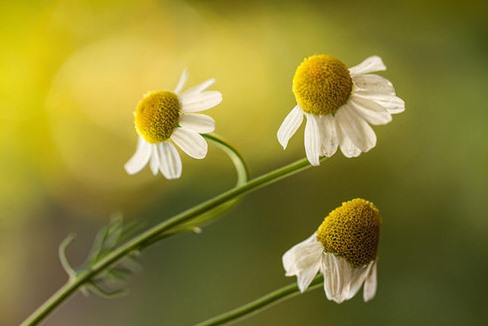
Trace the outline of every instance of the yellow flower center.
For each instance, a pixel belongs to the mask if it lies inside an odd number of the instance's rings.
[[[348,68],[340,61],[328,55],[313,55],[302,62],[298,67],[294,76],[292,89],[298,103],[305,112],[320,115],[334,114],[340,107],[346,103],[350,96],[353,84]]]
[[[138,104],[135,113],[135,125],[138,132],[147,142],[152,143],[162,142],[170,138],[174,129],[178,126],[179,120],[179,114],[181,107],[179,100],[176,94],[168,91],[157,91],[146,94],[142,100]]]
[[[374,204],[363,199],[355,199],[344,203],[343,202],[342,206],[335,209],[326,217],[317,232],[317,240],[323,244],[326,252],[331,253],[344,258],[350,263],[352,267],[358,267],[363,266],[376,259],[381,219],[379,211]]]

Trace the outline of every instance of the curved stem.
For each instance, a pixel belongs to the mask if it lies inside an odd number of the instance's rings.
[[[280,302],[291,298],[301,293],[296,283],[294,283],[289,285],[268,294],[256,300],[230,311],[197,324],[194,326],[210,326],[221,325],[241,319],[246,318],[260,311],[270,307]],[[307,292],[322,287],[323,278],[320,275],[313,280],[308,289]]]
[[[307,169],[311,166],[307,159],[302,159],[253,179],[239,186],[225,192],[168,219],[164,221],[135,237],[114,250],[98,261],[77,274],[76,277],[72,278],[50,298],[27,318],[20,326],[36,325],[45,318],[67,298],[86,282],[130,253],[138,250],[143,246],[146,241],[164,233],[173,227],[190,220],[216,207],[247,193],[263,187]]]
[[[237,182],[236,186],[242,185],[248,181],[249,177],[249,173],[248,168],[244,160],[238,151],[233,147],[216,135],[214,134],[204,134],[203,137],[211,141],[218,147],[226,153],[230,158],[236,169],[237,173]]]

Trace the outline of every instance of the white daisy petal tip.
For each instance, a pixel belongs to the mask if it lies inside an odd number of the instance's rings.
[[[280,126],[278,130],[277,135],[278,141],[285,150],[287,146],[290,139],[295,133],[302,123],[304,114],[300,107],[297,104],[290,112],[286,117]]]
[[[124,166],[125,169],[128,174],[131,175],[135,174],[142,170],[149,161],[151,157],[151,145],[145,141],[142,137],[138,137],[138,143],[137,148],[135,154],[131,158]]]

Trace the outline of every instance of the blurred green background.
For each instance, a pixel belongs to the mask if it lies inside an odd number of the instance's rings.
[[[488,240],[487,194],[488,190],[488,90],[488,7],[485,1],[307,1],[119,1],[43,1],[2,1],[0,5],[0,258],[0,325],[16,325],[67,280],[56,256],[58,245],[70,231],[78,235],[68,254],[74,266],[83,263],[97,230],[107,223],[112,213],[121,212],[128,221],[150,224],[168,217],[233,186],[236,177],[228,158],[213,146],[203,162],[183,156],[183,177],[175,182],[152,176],[148,168],[134,176],[127,176],[122,166],[134,152],[136,140],[131,113],[146,90],[174,89],[183,68],[190,69],[189,86],[214,76],[225,101],[208,113],[217,120],[217,132],[242,152],[255,176],[303,157],[303,126],[283,152],[276,139],[276,130],[295,103],[290,84],[295,68],[307,55],[329,53],[351,66],[371,55],[381,55],[389,70],[381,74],[391,80],[408,108],[386,126],[377,127],[378,147],[354,160],[339,154],[317,167],[249,195],[235,208],[199,235],[189,234],[169,239],[142,253],[143,269],[129,280],[130,295],[113,300],[75,295],[48,319],[44,325],[188,325],[236,307],[294,281],[284,276],[280,255],[314,231],[328,212],[345,201],[359,196],[373,201],[380,208],[384,221],[381,235],[377,298],[366,305],[359,296],[341,305],[326,301],[322,289],[299,296],[238,324],[250,325],[488,325]]]

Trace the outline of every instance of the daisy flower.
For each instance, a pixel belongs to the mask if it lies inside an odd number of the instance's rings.
[[[306,155],[312,165],[319,166],[319,156],[333,156],[339,146],[345,157],[357,157],[363,152],[367,152],[376,145],[376,135],[370,125],[380,125],[389,123],[392,119],[392,114],[403,112],[405,108],[404,101],[396,96],[394,88],[390,81],[380,76],[370,73],[386,70],[381,58],[376,55],[368,58],[358,65],[348,69],[342,62],[328,55],[313,55],[302,62],[298,67],[294,76],[292,89],[297,101],[296,105],[284,120],[277,133],[278,140],[285,149],[289,140],[300,126],[305,115],[306,121],[304,140]]]
[[[319,271],[323,274],[325,293],[328,299],[340,303],[353,297],[364,283],[363,294],[363,299],[367,302],[375,296],[377,283],[377,251],[381,218],[378,210],[373,203],[362,199],[355,199],[344,203],[329,214],[318,229],[312,236],[288,250],[282,257],[283,265],[287,276],[296,276],[299,289],[304,293]]]
[[[189,156],[200,160],[206,156],[208,148],[207,141],[200,135],[214,131],[215,123],[213,119],[206,115],[195,113],[209,109],[219,104],[222,100],[222,94],[217,91],[204,91],[214,83],[215,79],[210,79],[181,93],[187,78],[187,73],[185,69],[174,92],[168,91],[156,91],[147,93],[138,104],[135,113],[135,127],[139,136],[136,152],[124,166],[128,174],[136,174],[149,163],[151,171],[155,176],[159,171],[168,179],[180,178],[182,171],[182,165],[180,156],[175,146],[176,145]]]

